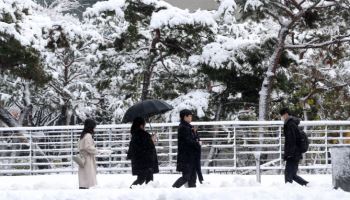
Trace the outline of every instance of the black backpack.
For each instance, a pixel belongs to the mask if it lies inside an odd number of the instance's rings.
[[[299,145],[298,145],[301,151],[301,153],[303,153],[307,152],[307,151],[309,147],[309,141],[308,137],[302,128],[298,128],[299,132],[299,142],[298,140]]]

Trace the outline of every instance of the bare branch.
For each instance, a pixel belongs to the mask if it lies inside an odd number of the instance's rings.
[[[22,111],[18,120],[18,123],[22,126],[26,125],[24,123],[24,122],[29,116],[32,113],[33,107],[34,106],[30,105],[26,107],[22,110]]]
[[[306,0],[302,0],[299,4],[301,7],[303,3],[305,3]]]
[[[172,73],[171,72],[165,64],[164,61],[164,54],[163,56],[161,52],[161,54],[160,61],[162,65],[168,73],[174,77],[178,82],[179,83],[183,84],[183,82],[176,76]]]
[[[77,73],[79,74],[75,74],[74,76],[68,78],[68,79],[67,83],[69,83],[75,79],[76,78],[80,76],[84,76],[86,74],[82,73]]]
[[[279,17],[275,14],[270,11],[271,10],[265,9],[265,12],[273,18],[278,21],[281,26],[282,24],[282,23]]]
[[[318,0],[318,1],[314,3],[314,4],[307,8],[306,9],[306,10],[310,10],[316,7],[319,3],[323,1],[324,0]]]
[[[303,49],[316,48],[320,48],[334,44],[348,42],[350,42],[350,37],[337,37],[339,38],[328,41],[320,43],[312,43],[312,42],[304,44],[292,45],[285,45],[285,49]]]
[[[294,15],[294,14],[289,8],[282,4],[277,2],[271,2],[271,4],[273,4],[285,12],[286,12],[286,14],[290,16],[292,18],[296,17]]]
[[[302,10],[301,4],[304,2],[305,2],[305,0],[299,4],[300,3],[296,2],[296,0],[289,0],[298,10]]]

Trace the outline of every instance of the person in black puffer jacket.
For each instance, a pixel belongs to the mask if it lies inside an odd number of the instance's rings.
[[[300,124],[300,119],[290,115],[290,112],[288,108],[284,108],[280,110],[281,118],[284,122],[284,130],[283,130],[285,138],[284,152],[284,156],[283,157],[286,162],[285,175],[285,183],[291,183],[294,181],[301,185],[307,186],[308,182],[299,176],[297,174],[299,162],[302,158],[302,155],[298,142],[300,139],[300,133],[298,128],[299,122]]]
[[[145,126],[145,119],[138,117],[133,120],[133,123],[131,129],[131,140],[129,145],[129,149],[127,155],[127,159],[131,160],[132,171],[132,175],[136,175],[137,179],[132,183],[131,187],[134,185],[141,185],[148,182],[153,181],[153,174],[159,172],[159,169],[157,156],[156,149],[154,144],[154,140],[150,134],[144,130]]]

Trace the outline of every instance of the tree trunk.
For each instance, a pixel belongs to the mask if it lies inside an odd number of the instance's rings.
[[[211,161],[210,160],[214,157],[215,151],[215,147],[212,147],[217,144],[217,141],[215,140],[213,140],[211,145],[210,150],[207,156],[207,159],[204,164],[205,167],[208,167]],[[222,106],[221,99],[220,99],[218,107],[216,113],[215,120],[218,121],[219,121],[222,108]],[[216,138],[217,134],[218,134],[219,128],[218,126],[215,126],[213,138]]]
[[[0,120],[5,124],[10,127],[16,127],[21,126],[18,123],[7,110],[1,107],[0,108]]]
[[[150,61],[146,64],[146,68],[143,75],[144,75],[143,79],[142,92],[141,99],[142,101],[148,99],[149,97],[149,90],[151,82],[151,78],[153,73],[154,63],[153,64],[155,57],[154,53],[149,53],[151,54],[149,60]]]
[[[279,65],[279,62],[284,49],[285,40],[288,33],[288,29],[284,27],[282,27],[279,33],[277,45],[270,59],[268,68],[266,74],[265,78],[264,78],[261,89],[259,93],[260,96],[259,101],[259,120],[262,121],[267,119],[267,114],[269,110],[269,105],[271,94],[273,81],[274,79],[276,70]]]
[[[20,116],[18,120],[19,127],[20,126],[32,126],[32,114],[33,106],[31,103],[30,83],[28,82],[24,82],[23,85],[23,100],[24,108],[22,108]]]
[[[70,125],[71,114],[69,112],[69,106],[67,102],[66,104],[61,107],[61,112],[58,122],[57,120],[57,125]]]

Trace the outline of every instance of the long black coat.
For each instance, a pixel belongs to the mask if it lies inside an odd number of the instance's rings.
[[[302,154],[300,149],[298,145],[298,142],[300,139],[298,127],[300,121],[298,118],[291,116],[285,121],[284,126],[285,143],[284,148],[284,160],[291,159],[298,160],[302,159]]]
[[[129,149],[127,155],[127,159],[131,159],[132,170],[132,174],[134,175],[138,175],[143,174],[148,172],[157,173],[159,172],[159,169],[157,156],[155,146],[152,140],[152,138],[150,134],[142,129],[139,129],[133,133],[132,136],[129,146]]]
[[[196,161],[196,170],[200,183],[202,183],[203,179],[204,181],[201,169],[201,148],[199,148],[198,152],[197,150]],[[200,141],[200,137],[198,133],[199,132],[193,132],[195,140],[199,142]]]
[[[188,170],[197,165],[198,157],[198,153],[200,150],[200,145],[192,131],[192,126],[188,123],[184,121],[181,121],[181,122],[178,129],[178,143],[177,162],[177,166],[176,170],[182,172]]]

